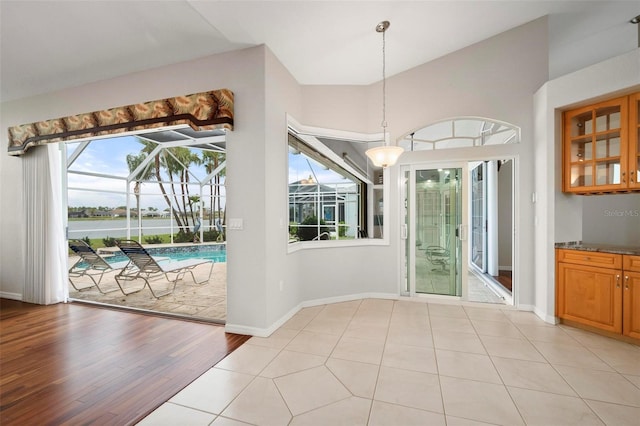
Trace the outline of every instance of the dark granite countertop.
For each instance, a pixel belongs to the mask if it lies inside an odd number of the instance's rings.
[[[587,251],[612,253],[617,254],[640,255],[640,247],[636,246],[620,246],[604,244],[577,242],[565,242],[561,243],[555,243],[555,248]]]

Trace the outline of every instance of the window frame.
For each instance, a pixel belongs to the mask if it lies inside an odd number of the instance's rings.
[[[285,146],[285,153],[288,167],[289,143],[290,134],[317,151],[323,156],[329,159],[362,182],[359,211],[360,216],[366,215],[362,221],[367,224],[367,230],[371,231],[374,221],[374,190],[383,190],[383,217],[389,217],[390,210],[388,201],[389,187],[389,169],[383,169],[383,184],[375,184],[366,174],[359,171],[317,139],[321,137],[340,140],[355,141],[370,144],[380,143],[383,137],[382,133],[371,134],[331,129],[303,125],[287,114],[287,142]],[[389,245],[388,220],[383,220],[381,238],[365,238],[330,240],[298,241],[287,244],[287,252],[292,253],[300,250],[309,249]],[[289,185],[287,172],[287,198],[286,215],[288,225],[290,211],[289,206],[288,185]]]

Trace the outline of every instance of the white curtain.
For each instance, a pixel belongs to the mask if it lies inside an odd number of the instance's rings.
[[[23,202],[25,217],[25,237],[24,241],[25,253],[23,301],[38,304],[52,304],[66,301],[68,297],[67,272],[67,252],[63,224],[63,213],[61,157],[58,144],[50,143],[29,150],[23,157]]]

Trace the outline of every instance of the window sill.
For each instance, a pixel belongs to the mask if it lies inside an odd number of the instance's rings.
[[[388,246],[389,244],[388,239],[361,238],[363,239],[345,240],[341,240],[337,241],[333,240],[309,241],[289,243],[287,253],[292,253],[303,250],[312,249],[342,248],[347,247],[357,247],[380,246]]]

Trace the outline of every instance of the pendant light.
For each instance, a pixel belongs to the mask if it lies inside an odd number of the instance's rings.
[[[381,21],[376,27],[376,32],[382,33],[382,57],[383,61],[382,72],[382,114],[383,142],[383,146],[368,149],[365,153],[375,166],[385,168],[394,165],[404,150],[402,147],[388,145],[387,138],[386,105],[386,81],[385,34],[390,25],[390,21]]]

